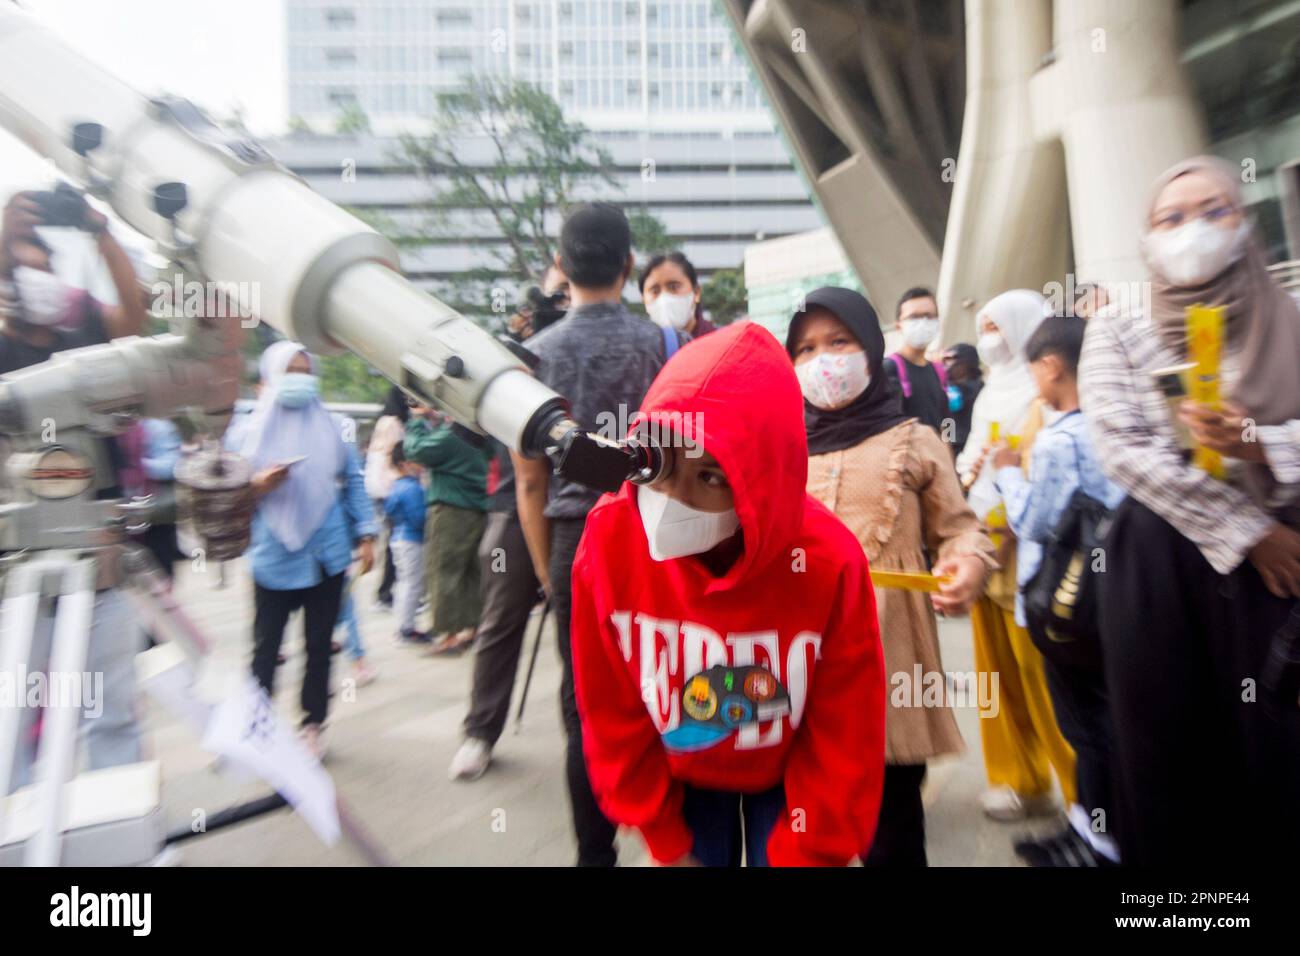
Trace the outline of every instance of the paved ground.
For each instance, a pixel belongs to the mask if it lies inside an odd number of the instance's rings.
[[[431,660],[414,650],[392,645],[392,615],[368,609],[373,577],[357,586],[365,645],[381,674],[375,683],[357,690],[347,681],[351,667],[342,655],[335,659],[329,757],[326,762],[340,793],[396,862],[407,865],[571,865],[574,855],[562,770],[563,748],[558,703],[559,660],[549,626],[542,646],[522,728],[508,726],[488,775],[471,784],[449,782],[446,768],[457,746],[470,677],[471,657]],[[986,821],[977,805],[984,784],[976,709],[959,709],[958,718],[969,749],[962,758],[933,763],[925,790],[931,863],[937,865],[1017,865],[1009,843],[1018,829]],[[346,844],[325,848],[297,816],[286,810],[185,843],[182,862],[193,865],[353,865],[361,861]],[[216,588],[216,574],[181,570],[177,585],[190,614],[218,644],[202,678],[204,693],[212,697],[242,678],[248,657],[252,608],[251,586],[241,563],[226,565],[226,587]],[[170,827],[187,826],[199,808],[207,813],[265,792],[264,788],[228,782],[216,770],[187,727],[153,707],[148,716],[152,744],[164,768],[164,798]],[[282,716],[294,717],[302,664],[301,639],[296,623],[290,629],[289,662],[282,670],[277,701]],[[973,669],[967,619],[945,622],[941,630],[945,665],[951,672]],[[648,860],[638,837],[621,835],[621,862],[643,866]]]

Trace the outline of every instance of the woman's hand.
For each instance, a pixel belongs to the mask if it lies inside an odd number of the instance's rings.
[[[1185,401],[1180,405],[1179,419],[1189,427],[1195,441],[1200,445],[1227,457],[1244,461],[1261,463],[1266,460],[1263,445],[1255,439],[1247,440],[1246,410],[1230,402],[1224,402],[1221,408],[1217,410],[1193,401]]]
[[[359,563],[359,570],[355,573],[357,577],[363,576],[371,570],[374,565],[374,539],[370,537],[364,537],[358,543],[355,556]]]
[[[1282,525],[1278,524],[1250,550],[1248,557],[1260,574],[1268,590],[1278,598],[1300,598],[1300,533]]]
[[[290,469],[285,465],[275,465],[254,474],[250,480],[250,484],[256,497],[260,498],[273,491],[287,478]]]
[[[939,583],[939,592],[931,594],[931,603],[936,612],[946,615],[964,615],[982,591],[986,575],[986,567],[982,560],[974,556],[966,556],[940,561],[934,568],[934,573],[941,577],[951,577],[950,581]]]

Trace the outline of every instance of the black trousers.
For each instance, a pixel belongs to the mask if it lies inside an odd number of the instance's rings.
[[[306,589],[276,590],[265,588],[255,583],[254,651],[252,669],[254,677],[269,694],[273,693],[277,657],[289,616],[300,607],[304,612],[304,630],[307,658],[301,691],[301,706],[304,713],[302,724],[323,724],[326,719],[330,676],[332,635],[337,622],[346,572],[342,572]]]
[[[863,859],[863,865],[870,867],[928,867],[925,845],[925,821],[921,790],[926,772],[926,765],[885,764],[882,800],[875,836],[871,848]]]
[[[587,772],[583,750],[581,725],[576,702],[569,628],[571,612],[571,570],[577,547],[585,525],[585,519],[551,519],[551,550],[549,568],[558,642],[563,665],[561,689],[561,706],[566,735],[566,772],[578,849],[578,866],[613,866],[616,862],[615,835],[617,827],[605,817],[594,797]]]
[[[1113,834],[1115,825],[1113,790],[1113,732],[1110,708],[1104,676],[1100,673],[1055,663],[1045,658],[1044,665],[1047,686],[1059,729],[1076,754],[1076,785],[1078,802],[1089,815],[1090,825],[1095,832]]]
[[[495,745],[507,721],[512,693],[530,614],[538,595],[538,585],[517,512],[489,512],[478,554],[481,570],[483,610],[475,641],[470,707],[463,725],[464,735]]]
[[[1294,600],[1274,598],[1248,560],[1227,576],[1216,573],[1195,546],[1155,513],[1130,498],[1120,506],[1104,546],[1107,564],[1099,590],[1105,670],[1115,734],[1117,832],[1122,860],[1129,865],[1291,862],[1300,848],[1300,743],[1294,699],[1284,717],[1275,720],[1259,699],[1261,667],[1274,636],[1291,612]]]

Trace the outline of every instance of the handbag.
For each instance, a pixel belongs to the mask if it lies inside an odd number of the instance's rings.
[[[1027,629],[1035,646],[1048,660],[1061,665],[1097,672],[1103,668],[1098,618],[1098,572],[1094,566],[1095,557],[1110,528],[1112,514],[1105,505],[1079,487],[1072,495],[1043,549],[1042,560],[1036,572],[1022,588]]]

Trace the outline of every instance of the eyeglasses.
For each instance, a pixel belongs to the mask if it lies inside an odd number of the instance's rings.
[[[1235,207],[1229,204],[1223,204],[1207,210],[1197,215],[1189,215],[1180,210],[1172,210],[1165,213],[1155,220],[1153,224],[1153,229],[1160,230],[1171,230],[1177,228],[1185,223],[1198,218],[1212,225],[1216,225],[1226,218],[1239,211]]]

